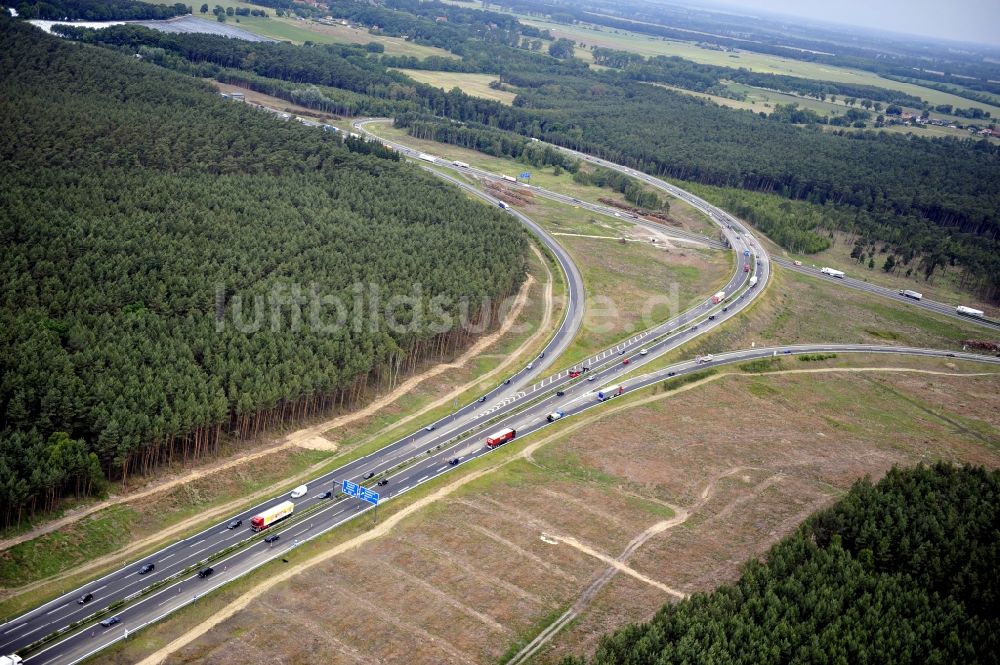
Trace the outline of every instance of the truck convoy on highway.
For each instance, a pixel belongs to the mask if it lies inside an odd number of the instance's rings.
[[[821,273],[822,273],[832,277],[843,278],[846,274],[842,271],[836,270],[828,267],[824,267],[820,269]]]
[[[911,290],[900,290],[899,294],[906,297],[917,300],[922,300],[922,293]]]
[[[712,296],[712,303],[717,304],[721,302],[725,299],[726,295],[725,291],[719,291]]]
[[[293,513],[294,507],[294,503],[290,501],[285,501],[267,509],[251,518],[251,527],[254,532],[258,532],[266,529],[277,522],[289,517]]]
[[[510,428],[506,428],[495,432],[487,437],[486,442],[487,447],[494,448],[514,439],[516,434],[516,431]]]
[[[623,385],[618,385],[606,388],[605,388],[598,391],[597,396],[600,401],[604,401],[612,397],[623,394],[624,390]]]
[[[985,315],[984,311],[964,306],[958,306],[956,309],[956,314],[963,315],[972,317],[981,318]]]

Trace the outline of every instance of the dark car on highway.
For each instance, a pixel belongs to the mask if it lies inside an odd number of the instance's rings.
[[[83,595],[79,598],[77,602],[81,605],[85,604],[89,602],[93,599],[93,594],[88,592]]]
[[[667,376],[670,377],[672,377],[676,375],[676,372],[670,371],[672,372],[668,372]]]
[[[377,486],[383,486],[387,485],[389,481],[386,479],[382,479],[377,482]]]
[[[198,578],[206,578],[214,573],[214,569],[210,567],[206,567],[198,572]]]
[[[155,569],[155,565],[152,563],[147,563],[141,567],[138,571],[138,575],[143,575],[147,574],[151,572]]]
[[[364,481],[372,478],[376,474],[373,472],[367,472],[363,477]]]
[[[561,390],[556,392],[556,396],[560,396],[560,397],[565,395],[565,392]]]
[[[332,492],[330,491],[325,491],[317,496],[318,499],[328,499],[332,496]]]
[[[478,401],[481,403],[485,402],[487,398],[486,396],[481,396]]]
[[[100,624],[103,627],[107,628],[113,626],[121,621],[119,617],[114,616],[101,621]]]
[[[242,519],[231,520],[227,525],[227,529],[232,530],[238,528],[242,525]]]
[[[276,541],[280,538],[280,534],[272,534],[266,537],[265,536],[264,542],[267,543],[272,543]]]
[[[453,466],[458,464],[460,460],[456,457],[449,460],[448,463],[449,465],[453,465]]]

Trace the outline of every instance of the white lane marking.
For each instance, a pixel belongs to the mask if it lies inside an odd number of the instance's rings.
[[[27,626],[27,623],[21,623],[5,631],[4,632],[5,635],[12,632],[22,629]]]
[[[427,476],[425,475],[418,480],[417,483],[418,484],[426,480],[429,476]]]
[[[103,586],[97,588],[92,590],[92,592],[96,592],[106,588],[107,585],[103,585]]]
[[[191,547],[194,547],[200,544],[206,540],[204,539],[198,541],[197,542],[192,544]]]
[[[161,562],[171,558],[177,553],[173,553],[164,557],[160,560]]]
[[[439,473],[447,469],[449,465],[445,465],[437,469],[435,473]]]
[[[46,617],[47,616],[56,612],[64,610],[68,608],[69,607],[68,605],[64,605],[53,609],[48,612],[45,613]]]

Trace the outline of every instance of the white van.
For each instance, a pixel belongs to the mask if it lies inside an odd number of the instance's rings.
[[[300,485],[291,491],[290,498],[294,499],[299,498],[303,496],[307,493],[308,489],[306,485]]]

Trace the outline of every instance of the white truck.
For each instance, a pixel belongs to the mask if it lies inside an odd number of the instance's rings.
[[[512,182],[517,182],[517,178],[507,175],[501,175],[501,179]]]
[[[899,293],[900,295],[916,300],[922,300],[922,293],[911,290],[900,290]]]
[[[21,657],[16,654],[12,654],[5,656],[0,656],[0,665],[20,665],[23,661]]]
[[[425,153],[419,153],[418,156],[419,159],[432,163],[437,163],[437,158],[431,154]]]
[[[457,160],[453,160],[452,165],[457,167],[464,168],[468,168],[469,164],[462,161]]]
[[[844,278],[845,274],[843,271],[836,270],[828,267],[822,267],[820,272],[829,276],[839,278]]]
[[[758,279],[756,275],[754,275],[750,277],[749,282],[749,287],[752,288],[756,286]]]
[[[725,291],[719,291],[712,296],[711,302],[714,304],[718,304],[724,300],[726,296]]]
[[[307,485],[300,485],[291,491],[290,498],[296,499],[305,496],[308,491]]]
[[[963,315],[972,317],[981,318],[985,315],[984,311],[964,306],[958,306],[956,309],[956,314]]]
[[[604,401],[612,397],[623,394],[625,388],[621,385],[618,385],[602,389],[597,392],[598,401]]]

